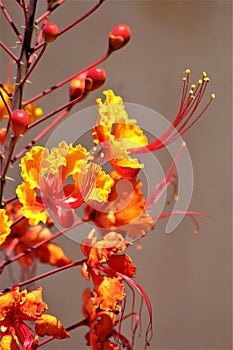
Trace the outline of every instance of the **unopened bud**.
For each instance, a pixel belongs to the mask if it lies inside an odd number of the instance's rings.
[[[29,118],[27,113],[23,110],[18,110],[15,110],[11,113],[10,122],[11,127],[15,135],[16,137],[25,133],[28,127],[29,122]]]
[[[42,32],[43,36],[44,39],[46,43],[50,43],[54,41],[57,37],[59,30],[56,24],[52,23],[47,23],[43,28]]]
[[[106,78],[106,74],[105,70],[101,67],[94,67],[87,72],[85,83],[85,87],[87,91],[92,91],[97,89],[102,86],[105,82]]]
[[[127,25],[123,24],[120,24],[115,27],[112,30],[109,36],[109,49],[112,50],[116,50],[120,49],[127,44],[130,39],[131,35],[131,33],[130,29]]]
[[[85,83],[86,73],[82,74],[73,79],[70,84],[70,91],[69,89],[70,100],[73,100],[84,95],[85,91]]]

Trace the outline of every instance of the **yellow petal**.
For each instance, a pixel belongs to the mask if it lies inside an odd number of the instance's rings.
[[[6,239],[8,235],[9,235],[11,230],[10,229],[11,223],[12,225],[12,220],[9,220],[9,218],[7,214],[6,213],[5,209],[0,209],[0,245],[2,245]]]
[[[80,145],[78,145],[74,148],[71,146],[69,150],[66,155],[66,163],[63,167],[62,175],[63,179],[65,179],[69,176],[77,173],[81,171],[82,165],[84,164],[85,160],[88,155],[89,154],[85,148]]]
[[[28,219],[29,219],[29,224],[32,225],[37,225],[40,221],[44,223],[46,223],[46,222],[48,218],[49,217],[44,208],[44,206],[36,201],[36,194],[34,190],[30,188],[30,184],[25,182],[22,183],[22,184],[17,187],[16,191],[19,201],[22,205],[21,211],[24,216]]]
[[[36,320],[36,325],[35,329],[37,334],[40,336],[46,336],[44,335],[52,336],[57,339],[59,339],[70,338],[70,337],[69,333],[65,330],[61,322],[54,316],[47,314],[43,314],[40,319]]]
[[[0,341],[0,350],[20,350],[19,342],[18,341],[17,337],[12,334],[8,334],[3,336]]]
[[[30,152],[27,152],[26,156],[22,158],[20,165],[21,169],[21,175],[25,181],[29,183],[30,184],[30,188],[34,188],[39,184],[40,176],[43,175],[43,168],[47,166],[46,159],[47,158],[49,153],[47,149],[43,147],[39,146],[37,146],[32,148]]]

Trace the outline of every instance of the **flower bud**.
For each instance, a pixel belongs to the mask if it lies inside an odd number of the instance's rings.
[[[59,30],[56,24],[52,23],[47,23],[43,28],[42,32],[43,36],[44,39],[46,43],[50,43],[54,41],[57,37]]]
[[[86,73],[85,73],[78,76],[71,81],[70,86],[69,92],[70,100],[73,100],[79,97],[80,97],[85,94],[85,83]]]
[[[127,25],[123,24],[120,24],[115,27],[112,30],[109,36],[109,49],[112,50],[116,50],[120,49],[127,44],[130,39],[131,35],[131,33],[130,29]]]
[[[105,70],[101,67],[94,67],[87,72],[85,83],[85,87],[87,91],[92,91],[97,89],[102,86],[105,82],[106,78],[106,74]]]
[[[27,113],[23,110],[18,110],[15,110],[11,113],[10,122],[11,127],[15,135],[16,136],[20,136],[18,135],[24,134],[28,127],[29,122],[29,118]]]

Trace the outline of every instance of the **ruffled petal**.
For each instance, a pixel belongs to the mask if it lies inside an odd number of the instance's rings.
[[[37,201],[35,191],[31,188],[29,183],[25,182],[22,183],[22,184],[17,187],[16,192],[17,195],[19,200],[22,205],[22,206],[21,210],[23,215],[28,219],[29,219],[29,224],[32,225],[37,225],[40,221],[44,223],[46,223],[46,222],[49,217],[43,205]]]
[[[35,329],[37,334],[40,336],[46,336],[44,335],[52,336],[57,339],[61,339],[70,338],[70,334],[65,330],[61,322],[54,316],[47,314],[45,314],[41,316],[41,318],[36,320],[36,325]]]
[[[40,176],[44,175],[43,174],[43,168],[46,168],[48,165],[46,161],[47,158],[49,153],[47,149],[43,147],[40,146],[36,146],[31,149],[31,151],[26,153],[26,156],[22,158],[20,165],[21,169],[21,175],[26,182],[30,184],[30,188],[34,188],[39,184],[40,180]]]
[[[11,232],[10,227],[12,223],[12,220],[9,220],[9,218],[7,214],[5,209],[0,209],[0,245],[2,245],[5,241],[7,237],[10,233]]]

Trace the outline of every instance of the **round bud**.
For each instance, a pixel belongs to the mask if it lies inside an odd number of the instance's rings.
[[[105,70],[101,67],[94,67],[87,72],[85,83],[85,87],[87,91],[92,91],[97,89],[102,86],[105,82],[106,78],[106,74]]]
[[[43,28],[42,32],[43,36],[44,39],[46,43],[50,43],[54,41],[57,37],[59,30],[56,24],[52,23],[47,23]]]
[[[121,48],[127,44],[130,39],[131,35],[131,33],[130,29],[127,25],[123,24],[120,24],[115,27],[112,30],[109,36],[109,49],[112,50],[117,50]]]
[[[70,100],[73,100],[79,97],[80,97],[85,94],[85,83],[86,73],[85,73],[78,76],[71,81],[70,86],[69,92]]]
[[[20,136],[18,135],[24,134],[28,127],[29,122],[29,118],[27,113],[23,110],[21,110],[17,109],[19,110],[14,110],[11,114],[10,121],[11,127],[15,135],[16,136]]]

